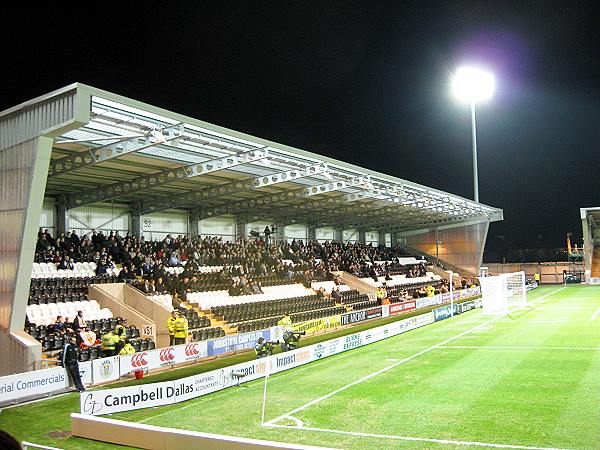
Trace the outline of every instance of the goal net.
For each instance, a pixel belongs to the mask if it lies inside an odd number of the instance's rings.
[[[521,307],[526,305],[526,298],[525,275],[522,271],[495,276],[479,277],[481,287],[483,312],[484,315],[494,315],[507,314],[510,307]]]

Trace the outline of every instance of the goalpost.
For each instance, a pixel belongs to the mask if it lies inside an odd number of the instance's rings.
[[[510,306],[514,306],[521,307],[526,305],[525,273],[522,271],[512,273],[502,274],[498,276],[493,276],[479,277],[481,287],[483,312],[484,315],[495,315],[508,314]]]

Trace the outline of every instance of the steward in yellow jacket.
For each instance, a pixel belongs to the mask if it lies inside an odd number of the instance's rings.
[[[171,314],[167,321],[167,327],[169,332],[170,342],[170,346],[174,345],[174,341],[175,337],[174,338],[175,328],[175,322],[178,314],[176,310],[173,310]]]
[[[188,333],[188,321],[183,315],[179,314],[175,320],[173,325],[174,329],[174,344],[177,345],[181,344],[185,344]]]
[[[278,321],[278,325],[283,327],[285,331],[289,330],[291,329],[292,321],[290,316],[288,315],[290,314],[286,314]]]
[[[376,297],[379,305],[383,304],[384,299],[387,297],[387,293],[386,289],[382,287],[378,287],[376,290]]]
[[[102,336],[101,341],[102,356],[104,357],[115,356],[115,347],[120,341],[120,337],[118,336],[111,330],[106,333]]]
[[[128,340],[127,341],[126,339],[125,344],[121,350],[120,349],[119,355],[125,355],[137,353],[134,347],[132,346]]]

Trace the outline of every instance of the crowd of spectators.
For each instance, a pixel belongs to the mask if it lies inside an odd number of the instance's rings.
[[[229,291],[230,295],[258,294],[263,292],[262,280],[267,278],[300,283],[310,287],[311,281],[334,280],[333,271],[343,270],[360,277],[388,276],[397,264],[396,258],[407,255],[399,248],[392,249],[359,243],[346,243],[331,241],[322,243],[314,242],[305,243],[300,239],[273,245],[262,239],[239,239],[234,242],[226,242],[216,237],[195,238],[168,235],[162,240],[150,241],[140,237],[111,232],[107,235],[95,230],[81,237],[74,231],[53,238],[47,230],[39,229],[35,258],[35,262],[54,262],[58,269],[71,268],[77,262],[96,262],[96,274],[100,275],[119,264],[122,268],[118,276],[118,281],[125,282],[141,277],[144,281],[140,288],[147,293],[170,294],[175,297],[175,304],[184,299],[186,293],[200,290],[207,276],[199,270],[203,266],[222,266],[222,270],[215,275],[220,287]],[[407,276],[423,276],[425,269],[425,264],[412,267]],[[166,270],[170,267],[183,267],[183,272],[175,274]]]

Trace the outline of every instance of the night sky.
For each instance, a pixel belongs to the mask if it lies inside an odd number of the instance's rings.
[[[12,11],[13,28],[2,28],[3,85],[0,110],[77,81],[216,124],[363,166],[472,199],[472,158],[469,108],[451,97],[449,75],[461,64],[475,61],[496,73],[497,90],[493,99],[478,107],[480,201],[504,209],[505,221],[490,226],[488,254],[507,246],[530,248],[565,246],[565,234],[573,231],[576,243],[581,243],[580,206],[600,206],[600,2],[414,2],[259,2],[141,3],[129,10],[103,2],[74,12],[43,6]]]

